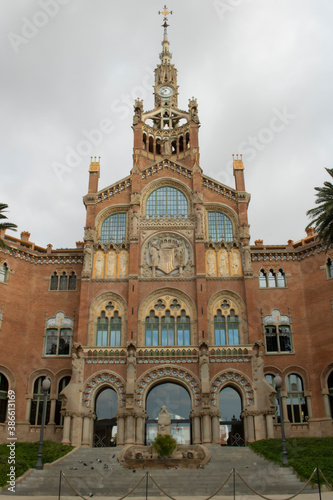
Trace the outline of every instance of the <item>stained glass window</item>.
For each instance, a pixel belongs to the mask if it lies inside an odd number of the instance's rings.
[[[104,220],[102,225],[101,234],[101,239],[102,243],[107,243],[111,241],[111,240],[115,243],[121,243],[126,236],[126,213],[118,213],[111,215]]]
[[[220,212],[216,212],[210,211],[208,214],[209,238],[214,241],[218,241],[222,240],[227,241],[233,241],[233,226],[231,220],[224,214]]]
[[[179,190],[170,186],[166,186],[157,189],[148,196],[146,204],[146,216],[156,218],[172,218],[187,217],[188,213],[188,204],[185,195]]]

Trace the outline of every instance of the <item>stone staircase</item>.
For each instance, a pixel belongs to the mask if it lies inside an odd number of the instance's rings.
[[[210,446],[211,460],[204,468],[194,469],[177,468],[163,469],[156,469],[149,471],[154,479],[169,495],[180,497],[208,496],[218,489],[234,467],[237,471],[252,488],[264,495],[283,494],[293,494],[299,491],[303,485],[289,468],[281,468],[257,455],[248,448],[241,448]],[[126,469],[118,462],[117,457],[121,448],[80,448],[57,463],[40,471],[34,471],[20,483],[16,487],[16,495],[36,496],[40,495],[51,496],[57,496],[59,491],[59,483],[60,471],[63,471],[74,488],[83,496],[106,496],[119,498],[135,486],[147,471],[140,469]],[[249,495],[253,494],[236,475],[235,484],[237,495]],[[233,496],[233,477],[217,495]],[[75,494],[63,477],[61,491],[61,496],[74,496]],[[131,496],[146,496],[146,477]],[[160,491],[149,478],[148,487],[148,496],[160,496]],[[307,487],[303,493],[315,493],[313,489]],[[1,495],[13,494],[2,490]]]

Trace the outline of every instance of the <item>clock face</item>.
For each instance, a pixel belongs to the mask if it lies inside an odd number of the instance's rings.
[[[161,97],[165,98],[169,98],[173,93],[173,89],[171,87],[167,86],[162,86],[159,90],[158,92]]]

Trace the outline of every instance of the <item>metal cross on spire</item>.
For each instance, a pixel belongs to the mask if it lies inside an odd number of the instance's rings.
[[[173,13],[171,10],[170,12],[165,4],[163,10],[164,11],[158,11],[159,16],[161,13],[164,17],[163,21],[164,21],[163,25],[162,26],[166,29],[169,25],[167,24],[168,18],[166,17],[170,14],[171,16]]]

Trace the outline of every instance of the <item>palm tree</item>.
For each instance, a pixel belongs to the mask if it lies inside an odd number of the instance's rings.
[[[333,184],[329,181],[324,182],[324,187],[314,187],[317,192],[316,196],[317,198],[315,202],[318,206],[307,211],[307,215],[311,217],[312,221],[307,227],[307,230],[313,223],[315,226],[316,232],[326,246],[327,250],[333,243]],[[326,170],[333,179],[333,169],[326,168]]]
[[[16,231],[17,225],[9,222],[0,222],[0,232],[1,230],[10,229]],[[7,215],[4,215],[4,211],[8,208],[8,204],[0,203],[0,220],[3,219],[7,219]],[[1,238],[0,239],[0,248],[5,249],[9,248]]]

